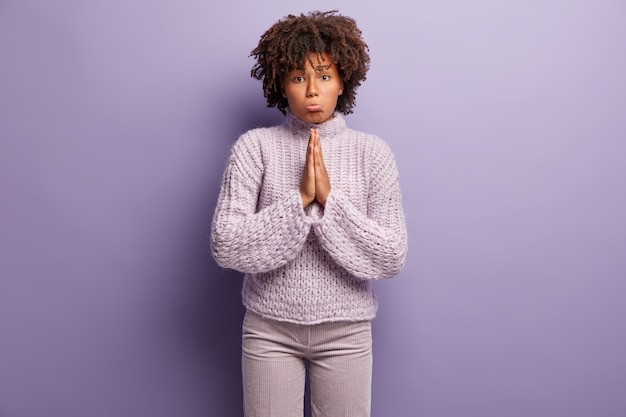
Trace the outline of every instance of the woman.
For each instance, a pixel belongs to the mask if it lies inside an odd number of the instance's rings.
[[[243,325],[242,360],[245,416],[250,417],[274,417],[302,415],[307,362],[309,367],[312,412],[315,417],[370,416],[372,355],[371,322],[377,312],[377,302],[370,286],[371,281],[395,276],[403,267],[407,249],[407,239],[395,159],[389,147],[378,137],[348,128],[340,113],[350,114],[355,104],[356,90],[365,79],[370,60],[367,47],[354,20],[334,11],[286,16],[266,31],[251,54],[256,60],[251,75],[261,81],[268,107],[277,106],[286,117],[280,126],[253,129],[242,135],[234,145],[226,167],[212,226],[212,253],[218,265],[244,272],[242,296],[246,311]]]

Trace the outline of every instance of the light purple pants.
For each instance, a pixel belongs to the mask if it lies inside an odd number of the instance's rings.
[[[248,310],[245,314],[242,331],[242,362],[245,417],[302,417],[304,413],[305,359],[309,361],[312,417],[369,417],[371,401],[372,353],[371,321],[349,322],[332,322],[313,325],[302,325],[266,319]]]

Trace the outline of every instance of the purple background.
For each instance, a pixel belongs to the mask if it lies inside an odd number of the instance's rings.
[[[283,118],[276,109],[265,109],[260,83],[248,77],[252,62],[248,55],[264,30],[285,14],[336,8],[356,18],[372,51],[372,70],[360,91],[355,114],[346,118],[352,127],[383,136],[397,156],[411,241],[406,269],[395,279],[375,284],[382,307],[374,323],[375,352],[373,416],[626,417],[626,51],[625,1],[387,1],[365,6],[348,0],[291,6],[282,1],[214,3],[196,0],[0,1],[0,417],[241,416],[240,362],[241,276],[218,268],[207,251],[209,227],[228,150],[239,134],[254,126],[275,124]]]

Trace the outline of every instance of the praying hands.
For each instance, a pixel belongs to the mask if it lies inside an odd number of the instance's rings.
[[[311,129],[307,150],[305,164],[300,185],[300,191],[304,209],[315,200],[324,207],[331,188],[329,178],[324,164],[321,146],[319,138],[319,131],[316,129]]]

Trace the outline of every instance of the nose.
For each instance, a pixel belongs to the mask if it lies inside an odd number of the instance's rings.
[[[307,85],[307,92],[306,90],[307,97],[313,97],[318,95],[318,94],[315,81],[310,81]]]

